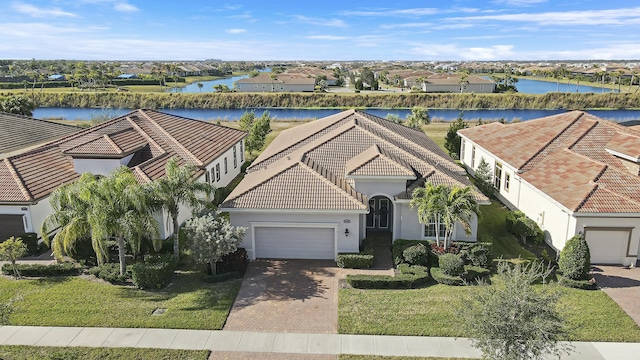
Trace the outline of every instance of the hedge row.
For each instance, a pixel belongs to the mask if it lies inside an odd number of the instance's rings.
[[[415,266],[409,266],[405,264],[398,267],[398,270],[400,270],[401,274],[396,276],[382,275],[347,275],[346,280],[348,284],[355,288],[366,289],[407,289],[414,288],[425,285],[428,282],[429,276],[427,267]]]
[[[337,257],[337,265],[342,268],[346,268],[363,269],[369,268],[373,266],[374,258],[374,249],[371,243],[366,238],[362,242],[361,249],[360,253],[339,253]]]
[[[31,277],[62,276],[71,275],[76,275],[81,272],[81,268],[78,264],[72,263],[62,263],[58,264],[45,265],[37,264],[17,264],[18,270],[22,276]],[[2,274],[14,276],[15,275],[11,264],[4,264],[2,267]]]
[[[574,280],[563,276],[557,273],[558,284],[568,287],[586,290],[593,290],[597,289],[596,283],[590,280]]]

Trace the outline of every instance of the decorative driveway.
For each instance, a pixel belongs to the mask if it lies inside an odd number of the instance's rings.
[[[640,268],[629,268],[618,266],[611,266],[597,265],[592,268],[592,271],[599,287],[609,295],[639,326],[640,324]]]
[[[223,330],[270,332],[312,333],[337,333],[338,269],[334,261],[312,260],[257,260],[250,263],[236,299]]]

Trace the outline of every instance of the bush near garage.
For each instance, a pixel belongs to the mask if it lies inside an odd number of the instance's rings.
[[[358,253],[339,253],[337,257],[337,265],[342,268],[364,269],[369,268],[373,265],[374,259],[374,249],[372,244],[367,239],[363,239],[361,247],[361,251]]]
[[[428,283],[429,275],[428,268],[421,266],[411,266],[406,264],[402,264],[397,267],[401,274],[395,276],[385,275],[347,275],[346,280],[348,284],[355,288],[366,289],[407,289],[419,287]]]

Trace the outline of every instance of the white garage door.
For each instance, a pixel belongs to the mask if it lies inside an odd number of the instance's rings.
[[[254,229],[256,258],[294,259],[335,259],[335,232],[334,228],[283,227],[257,227]]]
[[[591,258],[591,262],[594,264],[624,264],[629,244],[629,234],[630,230],[599,230],[592,230],[588,229],[585,233],[586,240],[589,246]]]

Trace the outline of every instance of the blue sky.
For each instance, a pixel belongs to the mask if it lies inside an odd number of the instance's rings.
[[[229,60],[493,60],[640,59],[640,2],[625,0],[568,0],[564,1],[534,0],[364,1],[305,0],[291,1],[267,0],[251,1],[185,0],[181,1],[119,0],[0,0],[0,58],[11,59],[200,60],[213,58]]]

